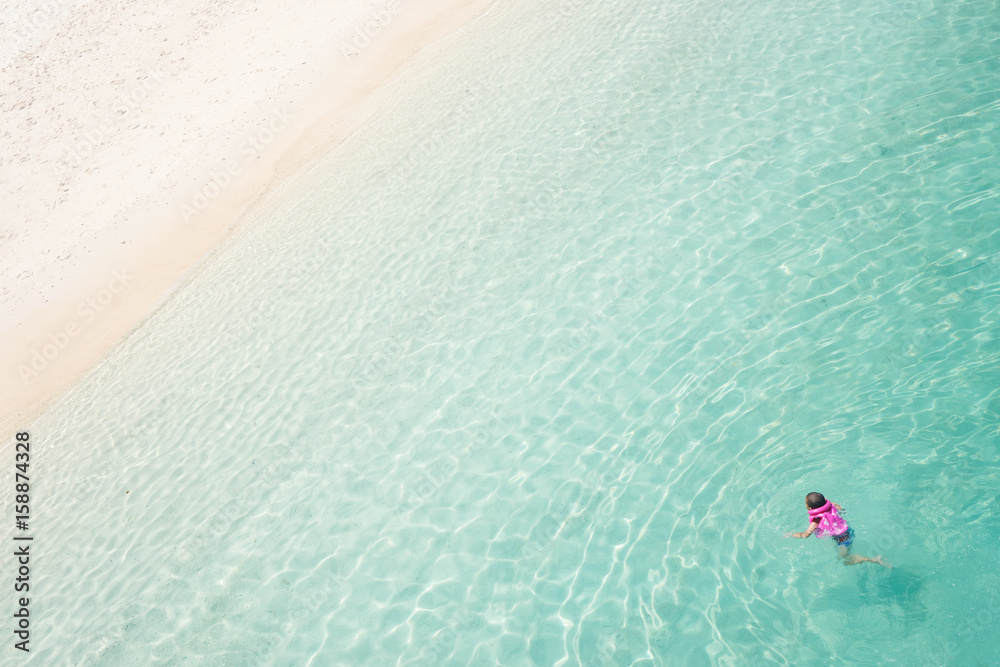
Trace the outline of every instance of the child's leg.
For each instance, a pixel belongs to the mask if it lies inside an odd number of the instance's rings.
[[[839,555],[844,561],[845,565],[852,565],[864,562],[870,562],[882,565],[891,569],[892,566],[880,555],[874,558],[866,557],[859,555],[851,554],[848,547],[838,546],[838,551]]]

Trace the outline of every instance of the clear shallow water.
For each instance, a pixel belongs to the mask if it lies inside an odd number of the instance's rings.
[[[996,494],[1000,273],[997,225],[1000,6],[995,2],[768,3],[754,8],[699,2],[659,7],[617,1],[596,9],[570,3],[544,10],[501,4],[434,67],[398,87],[383,113],[284,193],[93,373],[35,425],[38,563],[34,664],[513,665],[996,664],[1000,587]],[[846,507],[859,554],[884,554],[896,568],[840,567],[829,541],[782,538],[805,527],[803,495],[818,489]]]

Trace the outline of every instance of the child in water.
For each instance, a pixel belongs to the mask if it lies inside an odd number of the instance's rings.
[[[806,505],[810,518],[810,524],[806,532],[796,533],[788,533],[786,537],[807,538],[815,532],[817,537],[832,536],[838,547],[839,556],[844,559],[844,564],[851,565],[863,562],[877,563],[887,567],[891,567],[881,555],[875,558],[867,557],[849,553],[854,537],[854,532],[838,512],[842,510],[841,506],[826,499],[821,493],[813,492],[806,495]]]

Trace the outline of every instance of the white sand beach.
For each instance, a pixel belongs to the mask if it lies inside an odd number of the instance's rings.
[[[370,94],[419,59],[431,57],[435,44],[486,10],[491,0],[395,0],[283,3],[240,0],[219,4],[188,0],[163,5],[97,0],[86,2],[42,2],[30,10],[21,5],[4,12],[0,128],[0,242],[0,354],[0,429],[4,436],[22,427],[120,341],[281,181],[364,120]]]

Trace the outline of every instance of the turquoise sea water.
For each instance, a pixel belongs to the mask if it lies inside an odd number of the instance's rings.
[[[498,4],[428,67],[397,84],[372,121],[283,191],[132,336],[36,423],[34,649],[27,662],[40,665],[995,665],[1000,627],[1000,524],[997,507],[1000,322],[1000,3],[993,1],[764,2]],[[803,496],[815,489],[844,505],[861,555],[884,554],[896,567],[841,566],[829,540],[783,538],[807,525]]]

